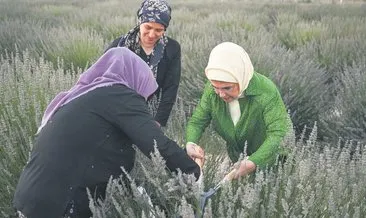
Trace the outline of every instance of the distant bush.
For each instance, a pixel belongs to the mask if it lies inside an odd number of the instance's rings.
[[[262,50],[255,51],[257,55],[253,56],[261,62],[257,64],[269,70],[269,72],[262,70],[261,72],[273,80],[278,86],[282,95],[282,97],[290,113],[291,118],[295,126],[297,135],[299,135],[305,126],[311,126],[323,116],[323,112],[332,107],[332,103],[330,104],[333,100],[331,88],[327,83],[330,77],[324,69],[312,60],[308,59],[302,55],[298,55],[294,52],[285,50],[280,47],[271,49],[268,53]],[[323,137],[326,133],[320,125],[321,130],[318,136]]]
[[[36,21],[32,20],[28,20],[14,19],[16,20],[6,18],[5,20],[0,21],[0,51],[2,55],[8,52],[13,52],[17,49],[23,51],[27,49],[29,50],[33,57],[39,56],[44,50],[42,48],[42,44],[47,37],[47,33],[43,31],[42,25]]]
[[[62,90],[68,89],[76,80],[75,73],[67,72],[60,68],[54,69],[53,65],[42,58],[36,59],[32,58],[28,52],[23,52],[22,54],[14,53],[0,59],[0,136],[0,191],[1,195],[0,206],[0,213],[2,217],[6,217],[13,212],[11,204],[16,183],[19,177],[20,173],[28,159],[30,149],[31,149],[35,133],[40,122],[46,106],[56,93]]]
[[[68,69],[79,68],[84,69],[91,65],[103,52],[104,46],[104,42],[102,37],[94,31],[90,31],[87,29],[77,30],[79,29],[68,28],[62,29],[59,28],[55,29],[51,29],[49,32],[50,36],[47,41],[47,43],[43,44],[43,48],[47,59],[51,61],[55,64],[57,64],[57,60],[60,58],[64,60],[64,64],[63,68]]]
[[[344,73],[340,75],[339,79],[336,82],[338,88],[334,106],[322,116],[323,120],[322,120],[325,124],[327,133],[334,138],[338,136],[344,140],[355,140],[363,142],[366,142],[366,109],[365,111],[366,100],[364,94],[366,90],[366,78],[364,74],[366,67],[365,68],[365,61],[363,65],[345,66]]]

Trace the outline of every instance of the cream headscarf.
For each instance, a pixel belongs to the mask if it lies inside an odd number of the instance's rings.
[[[254,69],[249,56],[244,49],[240,46],[231,42],[225,42],[220,44],[213,48],[210,54],[208,64],[205,69],[205,73],[208,79],[211,80],[226,82],[238,83],[240,89],[239,96],[241,96],[244,91],[248,86],[249,82],[253,75]],[[241,113],[239,104],[238,99],[236,99],[229,103],[228,102],[230,114],[234,124],[235,126],[239,120]]]

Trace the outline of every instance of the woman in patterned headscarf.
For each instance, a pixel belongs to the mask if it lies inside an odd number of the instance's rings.
[[[126,47],[128,48],[142,58],[149,66],[151,68],[156,79],[159,87],[152,97],[148,101],[150,111],[159,125],[166,126],[169,116],[176,99],[181,73],[181,53],[180,44],[172,38],[166,36],[165,32],[169,25],[171,17],[171,8],[165,0],[146,0],[142,2],[140,9],[137,11],[138,24],[126,34],[114,40],[107,50],[113,47]]]
[[[247,155],[245,159],[239,162],[237,170],[235,174],[231,174],[235,178],[248,174],[254,171],[258,168],[264,168],[273,164],[278,156],[285,155],[285,152],[280,145],[282,140],[291,125],[284,103],[276,86],[273,82],[264,76],[254,71],[253,66],[249,57],[245,50],[240,46],[230,42],[225,42],[218,45],[211,51],[205,73],[209,81],[206,86],[200,101],[187,125],[186,140],[187,140],[186,149],[188,154],[194,159],[202,159],[204,154],[203,149],[197,145],[203,132],[211,120],[217,133],[226,141],[228,154],[232,162],[237,162],[241,153]]]

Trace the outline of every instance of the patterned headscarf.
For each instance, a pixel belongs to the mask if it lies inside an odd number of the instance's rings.
[[[146,0],[142,2],[141,7],[138,11],[137,14],[139,22],[139,23],[152,22],[160,23],[161,24],[166,28],[170,25],[169,24],[171,17],[171,9],[167,2],[164,0]]]
[[[137,25],[126,34],[122,36],[118,44],[119,47],[127,47],[132,51],[139,55],[141,53],[140,36],[140,26],[142,23],[151,22],[162,24],[166,29],[169,25],[171,17],[171,8],[165,0],[144,0],[141,5],[141,6],[137,12]],[[150,55],[149,62],[147,63],[152,71],[155,78],[157,78],[158,65],[164,54],[165,47],[168,42],[168,38],[164,34],[156,43],[152,52]],[[160,90],[159,95],[154,94],[149,100],[148,103],[149,110],[152,115],[155,116],[161,100],[162,94]]]
[[[128,49],[126,48],[117,48],[119,47],[110,49],[102,56],[87,70],[82,74],[76,84],[69,90],[58,94],[51,102],[48,106],[45,112],[40,126],[37,133],[43,128],[54,113],[59,108],[73,100],[99,87],[110,86],[116,84],[122,84],[134,90],[146,99],[155,92],[158,86],[151,71],[145,62],[139,57]]]
[[[137,13],[138,18],[138,22],[136,26],[132,29],[125,35],[124,34],[118,44],[119,47],[126,47],[137,54],[140,54],[141,50],[141,47],[139,43],[140,39],[139,33],[140,31],[140,24],[148,22],[154,22],[162,24],[166,28],[168,27],[171,17],[171,8],[165,0],[146,0],[142,2],[142,3],[140,8]],[[167,37],[164,34],[158,41],[155,46],[150,56],[150,60],[148,64],[153,72],[155,79],[157,75],[157,67],[164,53],[165,47],[168,41]]]

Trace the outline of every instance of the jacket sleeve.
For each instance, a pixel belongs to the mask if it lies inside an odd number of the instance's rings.
[[[290,122],[286,109],[279,92],[277,91],[275,96],[270,100],[267,103],[264,107],[263,113],[266,131],[266,137],[263,143],[256,152],[249,156],[249,160],[253,161],[259,168],[263,168],[267,165],[270,165],[274,163],[278,154],[279,154],[281,141],[282,141],[288,130]]]
[[[197,106],[188,122],[186,130],[186,141],[188,142],[192,142],[197,144],[201,137],[206,127],[210,124],[212,116],[211,115],[211,111],[212,109],[210,100],[211,100],[210,88],[211,90],[210,82],[206,83],[204,91],[200,100]]]
[[[175,54],[169,62],[168,69],[166,73],[166,78],[164,79],[164,83],[162,87],[162,94],[161,101],[158,108],[155,116],[155,120],[159,122],[162,126],[166,126],[167,122],[173,106],[176,100],[179,85],[181,74],[181,49],[179,44],[177,43],[176,51]]]
[[[155,141],[161,155],[165,160],[167,166],[172,172],[179,168],[182,172],[195,175],[196,179],[198,179],[200,174],[200,168],[186,153],[183,149],[179,147],[176,143],[167,137],[157,125],[149,112],[148,112],[146,104],[143,98],[137,94],[133,94],[129,93],[129,95],[121,94],[117,94],[113,96],[110,104],[108,107],[109,112],[104,113],[109,115],[108,120],[123,131],[121,132],[125,133],[132,143],[136,145],[146,156],[150,157],[150,155],[154,150]]]

